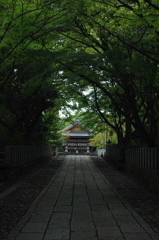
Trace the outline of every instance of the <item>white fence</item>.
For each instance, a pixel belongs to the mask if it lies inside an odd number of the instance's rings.
[[[96,152],[98,156],[102,156],[103,154],[103,157],[106,153],[106,149],[97,149]]]
[[[133,148],[129,149],[126,149],[125,155],[126,163],[127,166],[131,166],[148,169],[158,171],[159,169],[159,148]]]
[[[16,146],[12,145],[14,146],[6,146],[5,151],[5,160],[6,164],[13,166],[17,166],[22,164],[26,164],[35,160],[49,155],[52,156],[52,150],[50,145],[45,145],[27,146]]]

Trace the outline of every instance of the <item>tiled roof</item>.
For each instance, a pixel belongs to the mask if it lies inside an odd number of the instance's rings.
[[[60,131],[63,132],[64,132],[72,128],[74,125],[70,125],[65,128]]]
[[[89,133],[87,132],[69,132],[64,134],[66,136],[89,136]]]

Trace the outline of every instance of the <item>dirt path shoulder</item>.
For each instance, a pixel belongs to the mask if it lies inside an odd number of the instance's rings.
[[[154,230],[159,236],[159,194],[152,192],[133,180],[128,177],[125,172],[121,172],[115,169],[111,166],[105,161],[99,157],[92,157],[92,160],[96,166],[119,193],[142,217]]]
[[[39,168],[37,172],[33,175],[35,176],[30,177],[16,188],[10,194],[5,197],[0,199],[0,240],[4,240],[7,239],[8,234],[10,233],[19,221],[24,215],[35,200],[52,178],[57,172],[62,164],[64,160],[65,159],[61,157],[57,157],[51,161],[46,165],[41,167],[41,169]],[[14,188],[14,183],[12,187]],[[17,181],[16,184],[18,184]]]

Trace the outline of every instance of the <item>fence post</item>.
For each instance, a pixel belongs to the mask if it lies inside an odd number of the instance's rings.
[[[52,156],[51,151],[50,145],[36,146],[17,146],[9,145],[5,147],[5,158],[6,164],[7,164],[11,166],[17,166],[23,164],[28,164],[31,162],[37,160],[35,159],[41,158],[48,155]]]

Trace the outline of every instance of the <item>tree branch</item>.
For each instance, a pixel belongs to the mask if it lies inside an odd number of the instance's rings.
[[[158,6],[154,4],[150,1],[149,0],[145,0],[145,3],[146,1],[149,5],[157,10],[159,10],[159,6]]]

